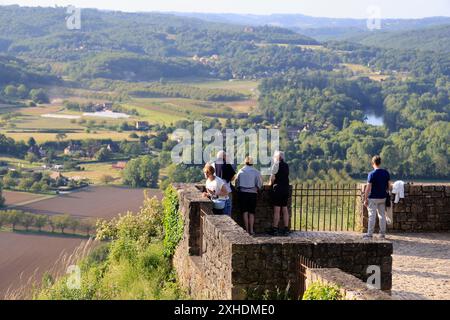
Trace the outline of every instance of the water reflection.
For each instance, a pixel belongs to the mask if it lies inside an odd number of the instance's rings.
[[[375,126],[383,126],[384,124],[384,116],[382,115],[377,115],[373,113],[368,113],[367,115],[366,113],[366,118],[365,122],[368,124]]]

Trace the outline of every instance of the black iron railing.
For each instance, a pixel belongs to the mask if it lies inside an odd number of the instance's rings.
[[[357,226],[357,220],[362,209],[361,195],[361,191],[357,184],[346,184],[338,185],[320,184],[316,185],[300,184],[293,186],[292,201],[291,229],[297,231],[355,231]]]
[[[311,260],[303,256],[299,256],[299,278],[297,295],[301,300],[306,290],[308,278],[307,280],[307,270],[310,269],[314,269],[321,268],[320,266]]]

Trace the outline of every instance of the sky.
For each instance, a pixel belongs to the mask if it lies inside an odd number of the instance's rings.
[[[82,8],[94,8],[132,12],[139,11],[156,11],[165,12],[169,11],[186,12],[221,13],[245,13],[265,15],[275,13],[297,13],[319,17],[354,18],[366,18],[370,15],[368,8],[375,6],[380,8],[382,18],[420,18],[434,16],[450,16],[450,0],[130,0],[126,1],[120,0],[0,0],[0,5],[15,4],[26,6],[65,6],[72,5]]]

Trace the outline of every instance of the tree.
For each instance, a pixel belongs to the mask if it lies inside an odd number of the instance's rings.
[[[57,141],[60,142],[67,138],[67,134],[63,133],[58,133],[57,135],[56,133],[56,137],[55,135]]]
[[[159,164],[157,160],[152,160],[150,156],[143,156],[138,158],[130,160],[125,168],[123,172],[123,179],[124,183],[133,187],[148,187],[152,188],[157,187],[158,180],[159,174]]]
[[[42,183],[40,182],[34,182],[30,189],[33,192],[38,193],[42,191]]]
[[[26,231],[28,231],[30,226],[34,225],[35,221],[35,217],[33,214],[29,213],[25,213],[21,216],[21,220],[20,223],[21,223],[24,228],[25,226]]]
[[[103,184],[107,185],[113,182],[114,182],[115,178],[109,175],[108,175],[105,174],[100,177],[100,182]]]
[[[15,179],[8,175],[7,175],[3,177],[3,184],[4,188],[13,188],[18,185]]]
[[[95,159],[98,161],[106,161],[110,158],[111,154],[111,153],[106,147],[102,147],[95,155]]]
[[[39,232],[41,232],[42,228],[46,226],[49,220],[48,216],[46,215],[36,215],[35,218],[34,226],[38,228]]]
[[[7,211],[8,221],[11,225],[14,232],[16,225],[20,224],[23,216],[25,214],[21,211],[13,210],[9,210],[11,211]]]
[[[0,211],[0,231],[2,227],[8,223],[9,223],[8,218],[8,216],[6,211]]]
[[[5,87],[4,92],[5,96],[12,98],[16,98],[17,96],[17,89],[16,87],[12,85],[9,85]]]
[[[66,214],[62,215],[57,215],[51,216],[50,220],[52,221],[55,227],[61,229],[61,232],[64,233],[64,230],[70,226],[71,220],[72,219],[70,215]]]
[[[3,196],[2,192],[3,188],[3,182],[4,181],[0,180],[0,208],[4,206],[6,200]]]
[[[30,189],[34,182],[32,178],[22,178],[19,183],[18,188],[25,191]]]
[[[32,89],[30,92],[30,98],[36,103],[40,103],[38,104],[44,103],[48,103],[49,101],[49,99],[47,95],[43,89]]]
[[[22,84],[17,87],[17,96],[22,99],[27,99],[29,96],[29,91],[27,87],[23,84]]]
[[[53,220],[55,220],[54,216],[52,216],[48,218],[47,223],[50,227],[51,229],[51,231],[53,234],[56,228],[55,221]]]
[[[88,218],[80,221],[80,226],[79,226],[81,230],[85,231],[87,236],[90,236],[90,232],[95,229],[96,221],[96,219],[92,218]]]
[[[39,161],[39,159],[36,154],[35,154],[32,152],[28,152],[25,157],[25,160],[29,162],[31,165],[31,163]]]
[[[70,228],[75,235],[76,231],[80,225],[80,221],[78,219],[70,217],[72,218],[70,219],[68,227],[70,227]]]
[[[32,137],[31,136],[28,140],[27,145],[30,147],[32,147],[36,145],[36,140]]]

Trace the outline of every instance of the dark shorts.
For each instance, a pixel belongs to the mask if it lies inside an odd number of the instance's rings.
[[[284,187],[274,186],[272,190],[272,202],[273,206],[280,207],[287,207],[288,205],[289,191],[289,187]]]
[[[239,192],[238,194],[239,204],[241,212],[242,213],[246,212],[250,213],[255,214],[256,210],[257,198],[257,194],[255,193]]]

